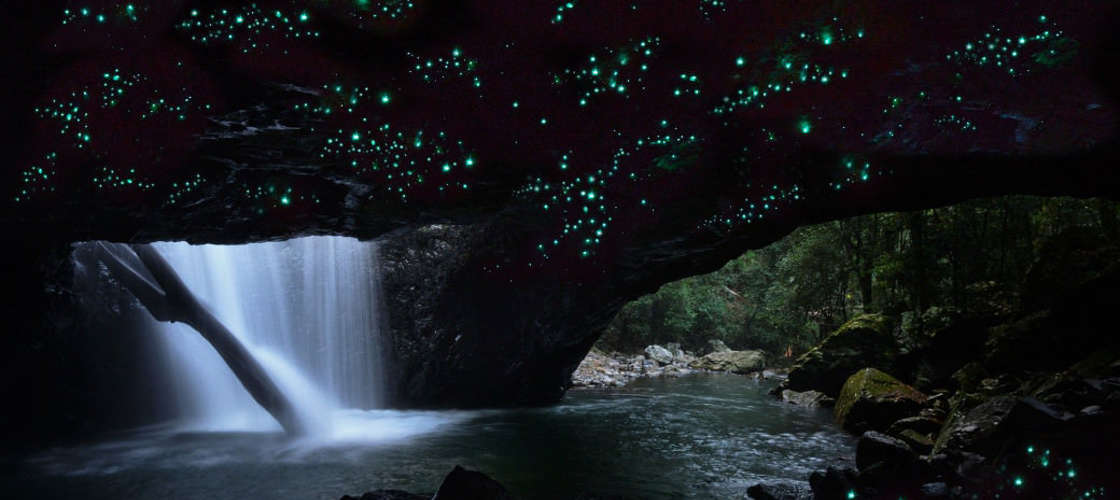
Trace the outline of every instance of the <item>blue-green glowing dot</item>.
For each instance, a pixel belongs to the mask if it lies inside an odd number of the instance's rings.
[[[518,101],[514,101],[512,104],[513,109],[514,108],[518,108],[519,107],[519,103]]]
[[[474,159],[471,157],[467,157],[464,162],[467,167],[470,167],[474,165]]]
[[[384,104],[389,104],[391,100],[391,96],[387,93],[383,93],[380,98],[381,103]]]
[[[309,14],[306,12],[301,12],[299,16],[300,21],[306,22],[309,18]]]
[[[451,168],[450,164],[445,163],[442,167],[442,171],[446,173],[449,172],[450,172]]]
[[[1014,480],[1014,484],[1017,488],[1022,486],[1024,482],[1022,478],[1017,476]]]
[[[745,62],[745,59],[742,57],[738,57],[736,60],[736,66],[744,66]]]
[[[1067,476],[1070,478],[1072,478],[1076,476],[1075,470],[1071,469],[1067,472]]]
[[[285,206],[290,204],[290,200],[288,196],[284,195],[286,196],[282,196],[280,200],[281,204],[285,205]]]
[[[855,499],[856,497],[856,492],[853,490],[849,490],[847,493],[846,498],[851,499]]]
[[[799,123],[798,127],[802,134],[807,134],[811,132],[811,123],[807,120],[803,120]]]
[[[353,141],[356,141],[360,140],[361,137],[359,133],[358,132],[354,132],[351,137]]]

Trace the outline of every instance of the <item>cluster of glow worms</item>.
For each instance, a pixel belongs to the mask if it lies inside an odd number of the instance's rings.
[[[87,7],[72,9],[64,9],[61,24],[63,25],[100,24],[121,20],[136,23],[140,15],[148,10],[146,6],[138,6],[133,3],[118,4],[109,10],[96,11]]]
[[[949,114],[937,118],[934,122],[935,124],[945,130],[964,132],[974,132],[978,130],[978,127],[970,120],[962,116],[959,116],[955,114]]]
[[[166,205],[174,205],[181,201],[189,194],[201,187],[206,180],[201,174],[195,173],[193,177],[182,181],[172,182],[171,185],[172,192],[168,195]]]
[[[554,236],[538,243],[536,248],[542,258],[548,261],[553,250],[569,239],[575,240],[579,257],[586,258],[596,254],[596,249],[602,242],[615,213],[623,207],[611,199],[612,183],[620,181],[640,182],[655,174],[648,167],[656,167],[668,171],[674,170],[683,162],[682,153],[702,142],[694,135],[687,135],[664,121],[660,124],[664,132],[640,138],[628,145],[615,149],[609,164],[588,174],[571,175],[569,170],[576,157],[570,150],[559,155],[554,176],[534,178],[515,192],[516,197],[535,205],[541,210],[558,218],[561,224]],[[645,168],[635,169],[628,160],[639,153],[644,157],[653,156],[653,162],[640,164]],[[636,203],[643,209],[654,211],[647,198],[639,198]]]
[[[51,182],[51,178],[56,175],[57,159],[57,153],[52,152],[45,154],[42,163],[33,164],[21,172],[20,185],[14,199],[16,203],[27,201],[34,195],[41,192],[55,192],[56,188]]]
[[[395,128],[389,123],[370,124],[369,118],[360,113],[362,105],[373,98],[380,105],[389,105],[392,100],[386,91],[374,98],[366,87],[350,88],[339,85],[325,86],[321,102],[315,105],[306,102],[300,108],[322,116],[342,114],[360,118],[360,125],[334,129],[320,148],[319,158],[340,160],[364,178],[376,177],[385,190],[397,196],[401,202],[407,202],[410,190],[424,184],[434,185],[438,192],[465,191],[470,189],[469,183],[456,181],[453,174],[472,169],[476,163],[474,156],[467,152],[462,141],[451,141],[443,131],[427,134],[422,130],[404,130]]]
[[[288,207],[298,202],[308,202],[316,204],[320,204],[320,199],[314,194],[302,195],[304,194],[296,194],[292,186],[278,187],[274,182],[261,185],[257,185],[252,187],[247,186],[243,189],[243,193],[246,198],[253,201],[267,203],[267,205],[261,205],[256,207],[256,211],[259,215],[265,213],[265,208],[283,208]]]
[[[825,66],[807,61],[804,57],[791,53],[770,60],[754,64],[742,56],[735,57],[732,63],[736,70],[769,71],[765,81],[754,80],[735,89],[733,94],[723,97],[720,102],[712,111],[715,115],[730,113],[742,108],[756,107],[760,109],[765,108],[767,98],[782,92],[791,92],[799,85],[809,84],[826,85],[838,79],[846,79],[849,75],[848,69]],[[795,42],[799,44],[817,44],[826,46],[865,38],[865,32],[861,29],[853,31],[838,25],[823,28],[814,35],[807,32],[801,32]]]
[[[279,10],[263,10],[254,3],[234,9],[223,8],[210,12],[202,12],[196,9],[190,11],[186,19],[177,24],[177,28],[187,34],[190,40],[205,45],[237,43],[241,51],[246,54],[270,48],[269,35],[277,35],[290,40],[314,39],[320,37],[320,32],[310,27],[311,15],[306,11],[295,13],[289,13]]]
[[[698,12],[706,19],[712,18],[714,14],[726,12],[729,2],[738,0],[696,0]],[[553,24],[561,24],[565,19],[565,14],[573,10],[579,6],[578,0],[570,0],[558,4],[550,21]],[[630,10],[637,11],[641,6],[641,0],[635,0],[630,3]]]
[[[352,12],[352,16],[359,21],[389,21],[394,22],[406,19],[416,6],[414,1],[410,0],[382,0],[378,1],[366,0],[355,0]]]
[[[1041,486],[1052,487],[1059,484],[1066,491],[1064,498],[1096,499],[1107,498],[1105,488],[1098,486],[1085,486],[1071,458],[1061,459],[1052,454],[1050,449],[1041,449],[1029,444],[1025,449],[1026,463],[1026,470],[1021,474],[1009,474],[1005,485],[1010,492],[1028,497],[1032,497],[1038,494],[1037,489]],[[1000,466],[1000,472],[1007,473],[1006,466]],[[1045,485],[1031,483],[1039,481],[1050,483]]]
[[[127,72],[119,68],[114,68],[102,73],[95,84],[86,85],[71,91],[63,98],[52,98],[43,105],[32,108],[35,114],[56,129],[60,137],[66,138],[73,149],[102,164],[90,175],[89,180],[99,191],[132,189],[144,191],[154,188],[154,184],[139,177],[134,168],[118,169],[102,163],[106,153],[97,148],[97,138],[90,122],[91,112],[100,114],[117,109],[139,120],[149,120],[165,114],[178,121],[186,120],[189,113],[211,109],[209,105],[198,105],[185,87],[176,92],[164,93],[157,88],[149,88],[150,80],[142,74]],[[15,202],[29,202],[36,193],[55,192],[55,187],[43,185],[55,175],[58,151],[45,155],[43,164],[34,164],[23,171],[22,184],[14,198]],[[136,100],[133,93],[146,92],[142,99]],[[136,107],[125,107],[126,102]]]
[[[437,83],[455,78],[464,79],[469,78],[475,87],[481,87],[482,83],[477,73],[478,61],[464,56],[462,50],[454,47],[450,52],[450,56],[440,56],[424,58],[412,53],[407,53],[413,62],[410,73],[418,77],[425,83]]]
[[[92,177],[91,181],[99,190],[133,188],[143,191],[147,191],[154,187],[153,183],[137,178],[136,172],[134,168],[127,169],[127,172],[120,172],[108,166],[103,166],[97,169],[96,175]]]
[[[650,59],[655,56],[661,44],[660,37],[650,37],[630,44],[620,49],[607,49],[599,53],[588,56],[586,64],[576,69],[567,69],[555,79],[559,83],[567,82],[579,89],[578,102],[581,107],[586,106],[598,96],[617,95],[626,97],[635,91],[645,90]]]
[[[386,123],[371,123],[363,117],[359,126],[352,125],[363,102],[389,106],[394,96],[386,89],[324,87],[323,99],[295,107],[322,117],[349,115],[351,124],[334,129],[321,148],[319,156],[343,161],[362,175],[378,177],[385,189],[407,202],[409,191],[421,185],[436,185],[439,191],[470,189],[468,184],[455,180],[451,174],[471,169],[477,161],[460,141],[451,141],[444,133],[397,129]],[[578,238],[580,256],[592,256],[619,206],[607,202],[608,183],[615,178],[637,181],[647,170],[622,170],[623,161],[642,148],[662,148],[663,153],[644,165],[671,171],[684,164],[699,141],[693,135],[675,130],[638,139],[633,148],[618,148],[608,166],[587,175],[558,175],[551,181],[538,178],[517,192],[520,197],[538,200],[542,210],[561,214],[562,234],[537,246],[544,256],[565,238]],[[741,56],[730,58],[728,67],[745,81],[711,111],[716,115],[754,106],[764,109],[767,97],[808,84],[824,85],[849,76],[849,70],[811,62],[804,54],[812,47],[824,47],[865,38],[864,30],[845,28],[834,17],[832,24],[797,34],[791,44],[802,49],[755,62]],[[309,13],[266,10],[254,5],[203,13],[193,9],[176,27],[201,44],[236,43],[244,53],[267,48],[275,36],[296,40],[318,39]],[[649,63],[661,47],[661,38],[650,37],[617,49],[608,49],[588,57],[586,64],[554,76],[554,82],[575,85],[580,107],[601,96],[628,96],[647,89]],[[945,57],[962,66],[994,66],[1016,76],[1032,69],[1015,62],[1044,64],[1063,55],[1053,42],[1061,40],[1062,32],[1046,30],[1031,36],[1008,37],[995,27],[982,38]],[[92,138],[84,102],[93,98],[90,88],[71,94],[71,100],[55,101],[35,111],[43,118],[56,122],[60,135],[73,139],[77,149],[86,149]],[[423,57],[410,53],[413,63],[409,72],[427,84],[466,78],[477,88],[482,84],[476,70],[478,62],[453,49],[449,56]],[[725,225],[756,220],[786,204],[805,198],[801,187],[795,184],[786,190],[774,185],[766,193],[747,198],[728,215],[713,216],[708,223]],[[356,19],[376,21],[404,19],[416,6],[410,0],[356,1],[351,12]],[[25,201],[32,193],[55,190],[49,184],[58,154],[51,153],[41,162],[24,170],[18,201]],[[104,13],[83,9],[65,10],[62,24],[103,23],[115,17],[132,21],[146,8],[121,3]],[[106,74],[98,100],[101,107],[116,105],[120,95],[140,82],[139,77],[114,71]],[[189,96],[178,103],[157,94],[135,113],[141,120],[168,111],[183,119],[193,106]],[[152,188],[151,184],[135,178],[134,168],[123,174],[104,166],[92,180],[100,188]],[[867,181],[872,172],[868,161],[847,159],[831,187],[840,190],[844,184]],[[251,199],[271,198],[282,207],[305,197],[271,185],[245,189]],[[699,75],[684,72],[672,88],[673,97],[701,96],[704,83]],[[168,204],[176,204],[203,183],[201,175],[173,184]],[[934,122],[945,130],[976,131],[976,125],[962,117],[947,113]],[[730,0],[699,0],[699,10],[706,16],[727,9]],[[551,23],[559,24],[579,3],[575,0],[558,4]],[[814,128],[814,117],[802,116],[794,120],[794,131],[808,135]],[[557,162],[561,172],[567,172],[575,153],[566,151]],[[892,98],[884,114],[900,106],[901,98]],[[778,139],[772,131],[763,130],[770,143]],[[644,197],[639,206],[652,210]],[[1033,58],[1024,52],[1032,46]],[[893,138],[893,127],[884,135]]]
[[[980,38],[965,43],[962,49],[955,50],[945,56],[946,60],[951,61],[963,67],[969,66],[978,67],[991,67],[1005,70],[1008,75],[1017,76],[1031,73],[1034,64],[1043,64],[1063,58],[1062,30],[1046,30],[1033,35],[1017,35],[1011,36],[1004,34],[1001,28],[993,26]],[[1039,23],[1047,23],[1045,16],[1040,16]]]

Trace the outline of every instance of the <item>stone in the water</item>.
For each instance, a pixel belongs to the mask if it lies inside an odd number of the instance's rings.
[[[710,353],[690,363],[692,368],[716,371],[722,371],[743,374],[761,370],[765,364],[765,355],[763,351],[753,350],[746,351],[727,351]]]
[[[805,391],[801,392],[787,389],[782,391],[781,396],[783,401],[800,406],[811,407],[830,406],[834,404],[835,400],[820,392],[816,391]]]
[[[672,364],[674,358],[673,353],[661,346],[657,345],[651,345],[646,347],[643,351],[646,357],[662,365]]]
[[[847,379],[834,408],[834,413],[837,423],[850,432],[859,433],[868,430],[885,430],[892,424],[900,419],[918,414],[927,397],[915,389],[874,368],[866,368],[857,372]]]
[[[499,483],[481,472],[467,470],[457,465],[445,478],[432,500],[512,500],[516,498],[511,494]]]
[[[884,370],[891,369],[899,348],[898,343],[891,333],[890,322],[884,315],[873,314],[857,316],[839,328],[818,345],[798,358],[786,381],[785,388],[801,391],[816,390],[833,397],[838,395],[846,379],[857,370],[868,366]]]
[[[750,487],[747,491],[748,497],[757,500],[808,500],[813,498],[812,492],[807,483],[792,481],[775,480],[757,484]]]

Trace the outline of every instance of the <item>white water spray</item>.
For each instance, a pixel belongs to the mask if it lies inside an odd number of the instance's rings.
[[[312,426],[311,433],[323,436],[338,434],[333,424],[343,409],[375,409],[381,401],[382,387],[380,336],[380,284],[376,270],[377,245],[341,237],[309,237],[292,240],[233,246],[160,243],[154,245],[192,291],[225,326],[242,341]],[[171,370],[176,380],[175,399],[188,426],[200,430],[275,430],[280,426],[252,399],[214,349],[192,328],[182,324],[154,323],[164,338]]]

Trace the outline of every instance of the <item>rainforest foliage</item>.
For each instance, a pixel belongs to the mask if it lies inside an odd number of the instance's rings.
[[[978,301],[1002,294],[1009,296],[1021,285],[1042,244],[1066,229],[1079,225],[1113,240],[1118,236],[1118,205],[1111,201],[1015,196],[973,201],[943,208],[904,213],[881,213],[801,228],[770,246],[745,253],[715,272],[674,282],[627,305],[612,322],[598,344],[601,349],[634,352],[651,343],[679,342],[686,349],[699,349],[710,339],[720,339],[734,349],[763,349],[777,355],[801,353],[855,314],[878,311],[901,318],[936,306],[967,310]]]

